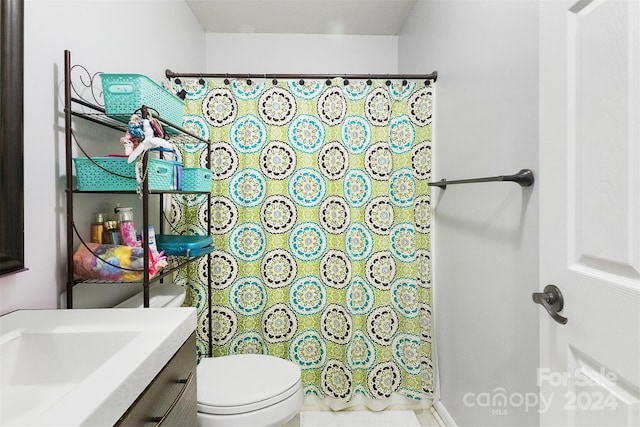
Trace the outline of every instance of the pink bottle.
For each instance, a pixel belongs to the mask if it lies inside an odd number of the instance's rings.
[[[128,246],[134,247],[139,246],[136,236],[136,229],[135,224],[133,218],[133,212],[132,208],[128,207],[117,207],[120,237],[122,243]]]

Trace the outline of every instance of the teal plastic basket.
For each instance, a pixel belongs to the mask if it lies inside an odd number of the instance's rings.
[[[182,190],[188,192],[210,192],[212,189],[212,172],[205,168],[182,168]]]
[[[149,159],[148,178],[148,186],[149,190],[164,191],[179,190],[181,184],[180,179],[182,166],[179,162],[157,159]]]
[[[164,251],[165,255],[188,256],[198,256],[213,251],[213,240],[212,236],[185,235],[174,235],[156,234],[156,240],[157,246],[159,251]]]
[[[73,158],[76,171],[78,191],[136,191],[138,187],[135,171],[135,162],[129,163],[127,157],[96,157],[88,158]],[[158,159],[150,158],[147,175],[149,190],[160,191],[176,190],[177,180],[177,166],[176,162]]]
[[[111,74],[103,73],[101,75],[106,114],[115,119],[127,123],[134,112],[144,105],[152,108],[157,111],[161,118],[177,126],[182,126],[184,110],[184,102],[179,98],[168,91],[146,76],[138,74]]]

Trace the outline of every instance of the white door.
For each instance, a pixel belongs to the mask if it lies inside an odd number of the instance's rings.
[[[540,305],[540,369],[539,373],[541,424],[559,426],[585,425],[604,426],[640,426],[640,0],[540,0],[540,167],[536,180],[541,189],[540,293],[547,284],[557,285],[564,297],[564,308],[560,314],[569,320],[565,325],[556,323]]]

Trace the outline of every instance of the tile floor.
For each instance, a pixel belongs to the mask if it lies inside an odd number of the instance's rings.
[[[446,427],[432,414],[431,410],[427,410],[413,411],[419,423],[420,427]],[[290,422],[282,427],[312,427],[309,425],[301,424],[301,416],[297,414]],[[334,421],[326,424],[326,427],[332,427],[338,424],[336,422],[341,416],[342,412],[335,412],[333,418]],[[354,425],[353,413],[359,411],[350,411],[349,414],[350,419],[348,423]],[[313,427],[320,427],[320,425],[314,422]],[[393,424],[385,427],[396,427],[397,424]]]

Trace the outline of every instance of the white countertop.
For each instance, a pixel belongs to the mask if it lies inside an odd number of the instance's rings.
[[[195,308],[160,308],[124,309],[42,310],[20,310],[0,317],[0,426],[93,426],[114,425],[197,327]]]

